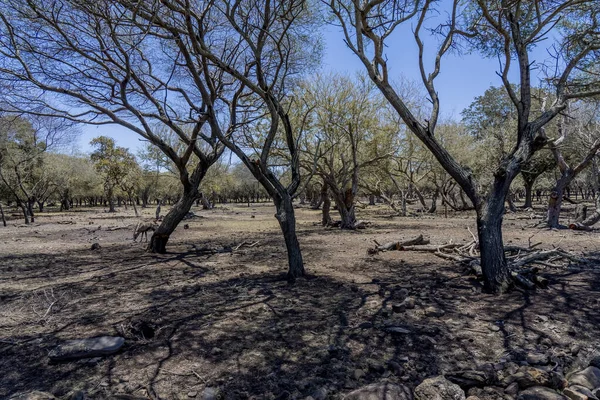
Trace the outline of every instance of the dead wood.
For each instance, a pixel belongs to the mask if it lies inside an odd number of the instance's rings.
[[[425,245],[430,243],[429,239],[424,239],[422,234],[414,238],[406,241],[400,242],[391,242],[381,245],[376,241],[374,242],[378,245],[376,247],[368,250],[369,254],[375,254],[380,251],[403,250],[414,250],[412,249],[406,249],[407,246],[421,245]]]

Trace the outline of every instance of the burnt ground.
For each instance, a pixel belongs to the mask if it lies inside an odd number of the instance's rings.
[[[7,228],[0,227],[0,399],[25,390],[43,390],[62,397],[83,389],[91,399],[104,399],[118,393],[165,399],[189,398],[214,389],[224,399],[290,399],[309,396],[335,399],[367,383],[389,381],[413,387],[425,378],[462,369],[475,369],[484,364],[524,360],[529,352],[542,352],[566,370],[600,350],[600,272],[589,268],[552,268],[541,271],[550,281],[549,289],[524,292],[517,290],[500,297],[482,293],[480,282],[461,266],[428,253],[392,251],[369,257],[366,251],[375,239],[380,242],[409,239],[423,232],[433,243],[470,242],[469,226],[474,231],[474,216],[468,213],[437,216],[390,218],[382,206],[360,210],[360,218],[372,221],[368,229],[350,232],[318,226],[319,211],[297,208],[299,236],[309,277],[291,286],[284,281],[287,254],[270,205],[262,204],[250,207],[229,206],[207,211],[194,210],[199,217],[186,221],[190,229],[178,228],[169,242],[167,255],[145,254],[143,244],[132,242],[131,233],[136,220],[128,210],[113,214],[84,209],[68,213],[45,213],[31,227],[14,220]],[[505,242],[523,246],[540,241],[540,248],[560,247],[580,255],[600,258],[600,239],[597,233],[537,229],[524,212],[505,216]],[[128,340],[120,353],[106,358],[51,364],[46,354],[62,340],[120,334]],[[408,294],[416,299],[416,308],[394,313],[391,308]],[[101,243],[99,251],[89,249],[93,242]],[[390,326],[403,328],[402,333],[389,331]],[[432,306],[438,309],[433,315],[425,310]],[[154,210],[143,210],[149,218]]]

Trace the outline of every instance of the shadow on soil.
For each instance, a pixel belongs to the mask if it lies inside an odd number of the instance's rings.
[[[335,398],[365,384],[385,380],[415,387],[423,378],[457,370],[476,369],[483,364],[524,360],[531,351],[549,354],[564,366],[575,362],[573,343],[591,347],[600,335],[599,294],[600,274],[587,271],[557,271],[547,274],[551,281],[550,289],[524,293],[517,291],[499,298],[481,293],[481,284],[452,264],[440,262],[414,264],[393,260],[360,258],[353,266],[371,279],[359,282],[330,277],[324,272],[289,286],[271,264],[282,264],[286,257],[280,240],[267,234],[260,249],[210,255],[193,250],[154,256],[129,246],[104,248],[98,252],[84,251],[61,255],[4,256],[0,258],[0,302],[0,398],[25,390],[45,390],[62,397],[74,390],[85,390],[91,398],[105,398],[118,392],[169,400],[214,387],[225,398],[300,398],[320,392]],[[128,340],[120,353],[101,359],[50,365],[46,353],[63,339],[121,334]],[[319,249],[306,239],[305,258],[315,264],[319,258]],[[415,299],[416,307],[395,312],[391,309],[409,295]]]

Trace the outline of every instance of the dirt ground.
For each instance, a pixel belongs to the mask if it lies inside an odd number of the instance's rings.
[[[524,292],[517,290],[499,297],[481,293],[481,283],[461,266],[428,253],[390,251],[372,256],[366,253],[373,243],[408,239],[422,233],[434,243],[469,242],[476,225],[472,213],[431,216],[389,218],[383,205],[359,210],[359,218],[372,222],[368,229],[349,232],[319,226],[320,212],[298,207],[297,212],[299,237],[309,278],[290,286],[282,279],[287,264],[284,244],[271,205],[261,203],[250,207],[229,205],[206,211],[194,208],[197,217],[182,223],[169,241],[167,255],[145,254],[144,244],[132,242],[133,210],[111,214],[83,208],[67,213],[44,213],[29,227],[12,220],[7,228],[0,227],[0,399],[27,390],[43,390],[65,398],[82,389],[91,399],[120,398],[115,394],[130,394],[140,398],[183,399],[213,395],[227,399],[269,399],[338,398],[364,384],[387,381],[414,387],[426,377],[498,363],[523,361],[531,351],[547,354],[560,369],[572,368],[578,360],[600,350],[600,271],[592,268],[548,269],[542,272],[550,281],[549,289]],[[594,233],[533,228],[526,212],[506,215],[504,225],[505,243],[526,246],[531,242],[541,242],[540,249],[555,246],[589,257],[600,258],[600,237]],[[66,339],[122,334],[127,340],[121,352],[106,358],[49,364],[48,351]],[[407,294],[416,298],[416,308],[393,313],[392,306]],[[102,246],[98,251],[89,249],[95,241]],[[149,219],[155,210],[146,208],[144,213]],[[426,311],[428,307],[436,307],[435,315]],[[393,333],[389,326],[404,328]]]

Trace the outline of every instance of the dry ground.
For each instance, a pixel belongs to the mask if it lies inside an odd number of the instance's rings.
[[[374,238],[380,242],[408,239],[422,233],[436,243],[471,241],[467,226],[474,230],[474,217],[467,213],[448,217],[386,218],[388,211],[378,206],[361,211],[360,217],[373,223],[367,230],[348,232],[318,227],[319,212],[303,208],[297,210],[299,236],[309,277],[290,287],[281,277],[286,269],[285,247],[270,205],[262,204],[250,207],[227,206],[208,211],[194,210],[200,217],[187,221],[189,230],[179,227],[169,242],[167,255],[145,254],[143,244],[133,242],[131,228],[136,221],[131,211],[111,214],[86,209],[65,213],[43,214],[30,227],[13,222],[6,228],[0,227],[0,399],[21,391],[38,389],[62,396],[84,389],[90,398],[105,399],[117,393],[164,399],[190,398],[211,388],[227,399],[337,398],[363,384],[383,381],[398,382],[413,387],[426,377],[460,369],[473,369],[485,363],[523,360],[528,352],[539,351],[549,355],[563,369],[600,349],[600,272],[576,269],[543,271],[551,283],[548,289],[529,292],[516,291],[498,298],[481,292],[481,284],[459,266],[426,253],[388,252],[369,257],[366,252]],[[599,233],[538,230],[521,214],[505,216],[505,242],[526,246],[530,242],[542,242],[542,249],[559,244],[562,248],[598,258],[600,249]],[[123,334],[128,340],[120,353],[103,359],[50,364],[46,353],[64,339]],[[390,306],[407,292],[417,299],[417,308],[394,314]],[[207,249],[235,248],[244,241],[258,244],[223,253],[210,254]],[[434,306],[445,311],[443,316],[426,316],[424,309]],[[392,325],[408,329],[408,334],[389,333],[384,327]],[[101,243],[98,251],[89,250],[93,242]]]

